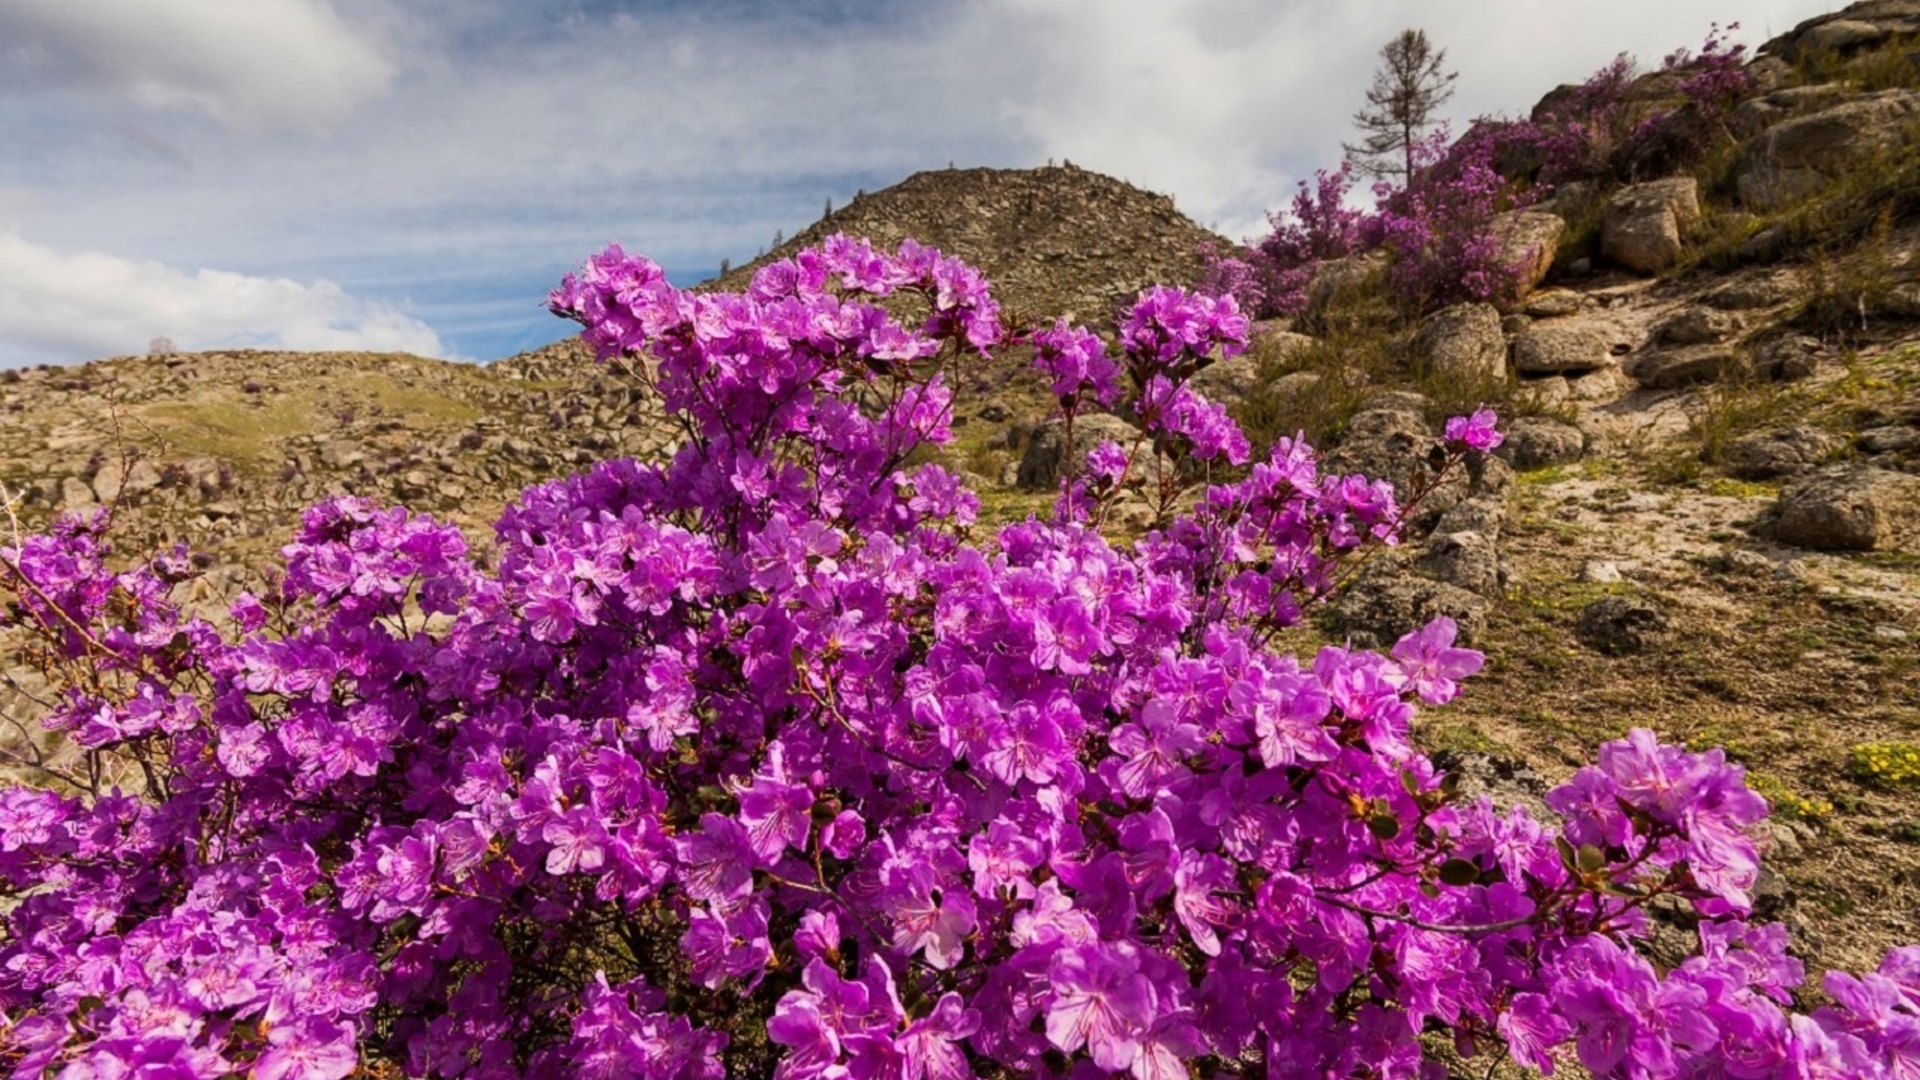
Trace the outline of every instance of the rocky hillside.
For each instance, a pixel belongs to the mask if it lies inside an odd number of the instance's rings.
[[[1201,245],[1224,240],[1179,214],[1170,198],[1141,190],[1115,179],[1068,164],[1021,170],[974,168],[920,172],[881,192],[859,196],[761,257],[715,281],[720,288],[742,288],[760,264],[788,256],[839,231],[889,245],[910,237],[978,265],[995,284],[995,295],[1011,310],[1039,317],[1072,313],[1083,320],[1101,322],[1145,285],[1190,282],[1199,273]]]
[[[1288,646],[1392,638],[1437,613],[1453,614],[1491,661],[1460,702],[1423,718],[1420,738],[1480,788],[1531,801],[1604,741],[1640,724],[1700,746],[1725,746],[1775,805],[1760,910],[1788,922],[1811,966],[1869,967],[1886,945],[1920,940],[1920,0],[1874,0],[1806,23],[1763,48],[1724,151],[1689,169],[1570,191],[1501,223],[1518,252],[1535,251],[1527,294],[1509,306],[1461,305],[1413,320],[1386,307],[1377,262],[1324,266],[1309,318],[1264,326],[1250,355],[1204,372],[1205,392],[1229,401],[1256,434],[1309,430],[1331,447],[1331,466],[1415,481],[1445,413],[1488,400],[1512,418],[1502,451],[1423,501],[1416,536],[1370,565],[1345,598]],[[642,395],[566,343],[479,369],[399,356],[227,353],[101,361],[84,367],[0,373],[0,481],[27,526],[60,508],[116,503],[135,547],[179,537],[206,551],[209,597],[248,583],[304,505],[329,492],[365,493],[450,515],[479,539],[502,501],[523,485],[613,453],[662,454],[674,440]],[[926,172],[835,212],[774,254],[843,230],[888,243],[910,235],[981,264],[1011,308],[1039,316],[1073,311],[1096,322],[1143,283],[1190,280],[1204,233],[1158,197],[1070,168]],[[962,380],[949,462],[968,472],[993,516],[1045,511],[1064,450],[1045,398],[1012,372],[1014,358]],[[1636,101],[1671,98],[1672,79],[1636,83]],[[1124,417],[1085,422],[1124,435]]]

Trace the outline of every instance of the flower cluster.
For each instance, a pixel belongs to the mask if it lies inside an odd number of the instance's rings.
[[[1274,647],[1359,548],[1394,540],[1401,516],[1389,484],[1323,473],[1313,449],[1290,438],[1124,550],[1094,527],[1127,458],[1111,443],[1094,448],[1085,474],[1105,481],[1053,517],[981,531],[972,494],[912,451],[949,436],[944,367],[1005,339],[988,292],[973,270],[912,244],[890,253],[842,239],[761,270],[742,295],[679,292],[649,262],[609,250],[556,292],[552,302],[661,395],[687,436],[669,462],[614,461],[526,492],[499,520],[495,556],[478,559],[449,525],[346,497],[308,511],[275,592],[235,603],[231,629],[217,630],[170,599],[188,565],[173,555],[114,572],[95,518],[0,548],[5,619],[67,692],[47,719],[79,736],[82,764],[45,787],[0,792],[0,1059],[15,1077],[514,1078],[1121,1076],[1430,1077],[1421,1033],[1544,1068],[1571,1054],[1599,1077],[1910,1076],[1920,1038],[1920,952],[1898,950],[1873,975],[1829,977],[1830,1007],[1798,1016],[1786,993],[1801,977],[1778,929],[1747,922],[1762,804],[1721,755],[1685,753],[1638,730],[1549,797],[1558,821],[1469,799],[1410,740],[1417,707],[1447,703],[1483,662],[1442,618],[1381,653],[1331,646],[1302,661]],[[1067,325],[1042,332],[1035,357],[1070,412],[1129,372],[1146,438],[1169,450],[1247,458],[1243,437],[1185,379],[1246,334],[1234,305],[1169,289],[1145,293],[1122,327],[1119,357]],[[1640,954],[1654,912],[1677,904],[1698,917],[1699,954],[1663,971]],[[1483,413],[1449,426],[1455,460],[1498,439]]]
[[[1341,258],[1365,250],[1370,213],[1346,205],[1351,182],[1351,166],[1344,163],[1337,171],[1318,170],[1311,184],[1303,179],[1288,211],[1268,215],[1272,231],[1265,238],[1229,256],[1209,251],[1204,292],[1233,296],[1243,309],[1264,317],[1298,315],[1307,307],[1309,283],[1322,261]]]
[[[1404,309],[1418,313],[1461,302],[1512,303],[1520,288],[1520,267],[1532,260],[1530,252],[1511,262],[1493,225],[1495,215],[1516,205],[1508,183],[1492,166],[1492,144],[1476,139],[1451,140],[1448,128],[1442,124],[1415,151],[1416,177],[1405,189],[1394,190],[1384,184],[1375,189],[1380,208],[1372,232],[1389,253],[1389,286]]]

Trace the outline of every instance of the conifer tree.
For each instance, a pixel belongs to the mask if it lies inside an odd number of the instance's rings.
[[[1353,121],[1364,137],[1356,144],[1343,145],[1358,171],[1373,177],[1397,177],[1402,187],[1412,178],[1414,149],[1424,134],[1433,112],[1451,97],[1457,73],[1444,70],[1445,50],[1435,50],[1423,30],[1405,29],[1380,50],[1382,62],[1366,95],[1367,106],[1356,113]]]

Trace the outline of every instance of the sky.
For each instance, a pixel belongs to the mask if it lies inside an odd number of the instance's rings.
[[[1824,0],[1341,0],[393,0],[0,0],[0,368],[142,352],[159,336],[179,347],[392,350],[484,362],[563,338],[569,327],[544,312],[544,297],[564,273],[613,240],[652,257],[683,285],[745,260],[861,191],[875,192],[925,168],[1035,166],[1060,158],[1173,197],[1181,212],[1235,239],[1252,236],[1313,169],[1336,165],[1384,43],[1405,27],[1423,28],[1459,76],[1446,118],[1524,114],[1545,91],[1629,52],[1645,66],[1703,39],[1710,23],[1742,22],[1734,38],[1753,46],[1839,4]]]

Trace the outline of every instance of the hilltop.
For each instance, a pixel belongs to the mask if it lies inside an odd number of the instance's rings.
[[[1070,164],[1029,169],[953,169],[924,171],[882,191],[859,195],[764,255],[708,283],[712,288],[741,289],[759,267],[813,245],[838,232],[891,246],[910,237],[974,264],[993,281],[996,297],[1011,310],[1036,316],[1072,315],[1083,321],[1100,323],[1147,285],[1191,283],[1202,272],[1201,245],[1225,240],[1181,215],[1170,198]]]

